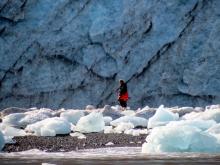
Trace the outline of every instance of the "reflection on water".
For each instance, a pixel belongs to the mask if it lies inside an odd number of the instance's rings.
[[[197,164],[203,165],[212,164],[220,165],[220,154],[208,154],[190,153],[172,154],[150,155],[145,154],[141,154],[141,148],[133,148],[111,148],[97,149],[83,150],[75,152],[64,152],[48,153],[37,150],[32,150],[23,152],[11,153],[0,153],[0,164],[3,165],[19,164],[17,165],[30,164],[34,165],[43,164],[55,164],[64,165],[62,164],[71,165],[71,164],[78,165],[108,165],[113,164],[122,165],[143,164],[148,165],[146,164],[163,165],[177,165],[188,164],[192,165]]]

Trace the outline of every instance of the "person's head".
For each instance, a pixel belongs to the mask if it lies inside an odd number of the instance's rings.
[[[124,80],[120,79],[119,81],[120,85],[124,84],[125,83]]]

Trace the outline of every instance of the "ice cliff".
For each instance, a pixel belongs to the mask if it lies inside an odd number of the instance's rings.
[[[135,108],[145,105],[156,106],[163,104],[167,106],[177,105],[182,106],[200,106],[219,103],[220,97],[220,0],[214,0],[85,0],[0,0],[0,109],[11,106],[24,107],[47,107],[56,109],[61,107],[70,108],[80,108],[90,104],[101,107],[105,104],[113,104],[117,102],[115,90],[118,84],[118,79],[125,79],[128,83],[130,98],[129,105]]]

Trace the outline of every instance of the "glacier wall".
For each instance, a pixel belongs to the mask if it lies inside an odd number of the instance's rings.
[[[0,110],[9,106],[26,107],[47,107],[55,109],[60,108],[82,108],[89,104],[100,106],[117,103],[116,91],[118,84],[118,80],[123,79],[127,80],[130,95],[129,106],[136,108],[146,105],[155,106],[162,104],[169,106],[201,106],[219,103],[220,97],[220,0],[214,0],[55,0],[0,0]]]

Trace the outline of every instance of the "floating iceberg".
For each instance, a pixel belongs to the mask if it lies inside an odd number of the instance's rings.
[[[80,119],[76,125],[76,131],[84,133],[99,132],[103,131],[105,126],[104,118],[103,117],[102,113],[94,112],[93,112],[88,115],[80,118]]]
[[[40,136],[56,136],[58,134],[69,134],[71,131],[71,124],[67,121],[64,119],[56,117],[52,118],[48,118],[44,120],[37,122],[33,124],[28,125],[25,129],[26,131],[30,132],[34,132],[35,135]]]
[[[114,120],[110,123],[111,125],[116,127],[117,126],[121,124],[119,123],[131,123],[135,126],[134,127],[140,126],[145,127],[147,127],[147,125],[148,121],[145,119],[140,117],[132,116],[124,116],[119,118],[115,120]]]
[[[153,117],[150,118],[148,122],[148,128],[153,128],[159,126],[165,125],[171,121],[175,121],[179,119],[179,115],[171,112],[166,109],[165,109],[163,105],[161,105],[157,110]]]

